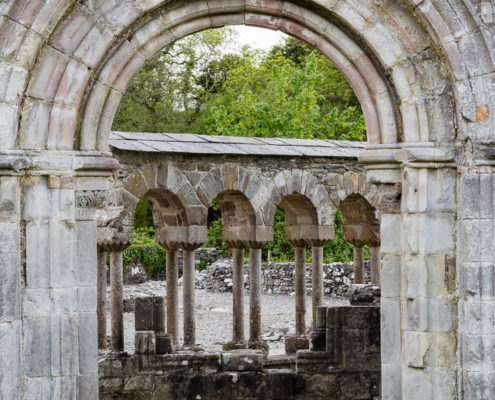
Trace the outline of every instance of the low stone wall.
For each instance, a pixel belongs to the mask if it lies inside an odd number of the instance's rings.
[[[271,262],[262,265],[262,289],[263,293],[272,294],[279,294],[294,295],[294,275],[295,267],[293,262]],[[232,292],[232,261],[228,259],[221,259],[211,265],[204,271],[198,275],[197,283],[197,287],[212,292]],[[333,263],[324,265],[324,292],[327,297],[347,297],[349,285],[353,282],[354,276],[353,269],[354,271],[353,263]],[[311,295],[311,264],[306,264],[306,281],[307,293]],[[245,283],[245,289],[249,290],[249,267],[246,262],[244,269]],[[365,264],[366,281],[369,282],[369,260]]]

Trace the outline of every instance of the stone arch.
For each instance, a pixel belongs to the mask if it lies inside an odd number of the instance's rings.
[[[325,242],[333,239],[334,233],[334,225],[335,208],[326,190],[310,172],[303,170],[295,169],[281,172],[274,176],[270,183],[269,196],[263,207],[263,212],[267,221],[272,226],[277,205],[281,206],[286,214],[286,238],[292,242],[303,240],[307,242]]]
[[[358,194],[351,194],[340,203],[340,209],[342,214],[344,233],[344,238],[355,246],[361,246],[368,245],[376,247],[380,245],[380,224],[377,215],[377,211],[365,198]]]
[[[255,175],[243,167],[226,165],[222,167],[210,170],[200,181],[197,186],[196,191],[197,196],[201,201],[204,206],[208,208],[215,198],[225,202],[225,208],[228,201],[237,202],[240,209],[245,208],[250,210],[249,216],[250,228],[243,231],[240,226],[234,225],[231,232],[233,237],[224,236],[231,242],[242,240],[244,244],[249,243],[261,243],[266,244],[273,240],[273,230],[271,225],[267,225],[261,206],[264,202],[267,196],[267,189],[266,180],[263,176]],[[242,233],[240,237],[236,232]]]
[[[378,188],[376,185],[370,182],[365,173],[348,172],[343,175],[334,176],[335,181],[332,182],[332,187],[330,190],[330,196],[335,208],[341,207],[341,203],[347,198],[351,196],[360,196],[368,202],[373,208],[378,210],[381,199]]]
[[[198,30],[230,24],[243,24],[279,29],[304,40],[327,54],[346,75],[362,102],[371,143],[395,143],[403,139],[413,142],[453,140],[453,120],[452,99],[449,94],[449,74],[436,53],[429,33],[423,30],[408,10],[395,2],[365,2],[358,6],[349,0],[329,4],[315,1],[302,7],[298,1],[290,2],[275,1],[267,2],[248,0],[227,3],[199,1],[167,4],[152,2],[119,3],[113,6],[91,5],[84,7],[77,5],[70,9],[49,36],[47,43],[39,52],[37,71],[30,78],[23,105],[24,116],[17,142],[20,148],[72,148],[76,138],[76,148],[106,150],[108,133],[115,109],[126,86],[134,74],[152,53],[172,41]],[[424,19],[441,32],[443,23],[449,26],[450,21],[435,20],[435,11],[438,6],[429,4],[412,5]],[[447,37],[437,34],[432,38],[440,41],[439,46],[451,59],[460,56],[450,49],[458,46]],[[482,38],[473,35],[476,50],[486,48]]]
[[[140,198],[145,197],[150,201],[153,209],[153,217],[155,224],[157,241],[164,246],[172,245],[181,247],[199,244],[206,242],[206,229],[207,209],[196,196],[194,189],[185,176],[178,168],[164,164],[160,165],[148,164],[136,170],[129,176],[124,178],[123,187],[124,204],[129,204],[128,208],[135,207]]]

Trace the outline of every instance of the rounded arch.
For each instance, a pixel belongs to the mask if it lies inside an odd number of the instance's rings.
[[[222,198],[226,199],[226,194],[230,193],[231,200],[235,196],[245,206],[253,210],[256,226],[262,226],[266,225],[260,207],[260,203],[266,196],[266,187],[264,184],[264,177],[258,175],[254,176],[252,172],[242,167],[225,165],[225,166],[214,168],[202,177],[196,188],[196,192],[197,196],[205,207],[208,207],[215,199]]]
[[[342,214],[344,233],[345,239],[356,246],[370,245],[375,247],[380,245],[380,225],[376,210],[365,198],[358,194],[352,194],[341,201],[340,208]]]
[[[332,240],[334,236],[334,226],[335,208],[327,191],[309,171],[295,169],[281,172],[274,176],[270,183],[267,200],[263,206],[263,213],[270,226],[273,226],[276,207],[280,206],[284,211],[286,216],[285,235],[288,240],[294,243],[322,243]]]
[[[303,4],[299,2],[246,0],[231,2],[123,2],[113,6],[91,5],[84,7],[77,4],[68,11],[62,18],[39,53],[34,73],[30,75],[28,87],[23,103],[23,116],[16,144],[22,148],[46,148],[69,149],[74,147],[84,150],[106,150],[109,129],[120,98],[130,80],[149,56],[163,46],[198,30],[230,24],[244,24],[279,29],[308,42],[330,57],[345,74],[361,100],[366,117],[370,143],[393,143],[401,141],[451,141],[454,136],[452,98],[449,94],[450,81],[462,79],[465,61],[454,62],[463,53],[455,41],[449,41],[454,23],[439,13],[437,3],[408,4],[409,8],[388,1],[356,3],[349,0],[332,3],[314,1]],[[434,33],[426,32],[409,9],[415,10]],[[483,39],[473,36],[476,51],[487,49]],[[484,71],[492,67],[492,62],[481,55]],[[445,66],[437,54],[439,48],[449,61]],[[432,38],[439,43],[438,50],[433,44]],[[461,70],[457,75],[451,70]]]

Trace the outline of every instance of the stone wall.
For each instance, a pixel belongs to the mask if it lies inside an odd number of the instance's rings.
[[[273,359],[266,359],[262,351],[246,349],[217,353],[182,351],[166,354],[158,354],[158,349],[152,341],[146,351],[131,357],[120,357],[101,360],[99,364],[99,380],[100,400],[127,399],[139,400],[166,399],[182,400],[189,399],[244,399],[275,400],[306,399],[321,400],[325,399],[342,400],[376,399],[380,392],[380,319],[379,306],[367,306],[319,307],[318,329],[312,337],[313,351],[299,351],[296,356]],[[148,324],[145,329],[153,329],[152,324]],[[141,333],[154,335],[154,331]]]
[[[262,265],[262,293],[294,295],[294,274],[295,266],[293,262],[270,262]],[[228,259],[222,259],[210,265],[204,272],[198,274],[196,287],[213,292],[232,292],[232,260]],[[338,263],[324,264],[324,292],[327,297],[347,297],[349,284],[353,282],[354,277],[353,268],[353,262],[343,263]],[[306,264],[306,286],[307,294],[311,294],[311,264]],[[246,263],[244,267],[245,278],[244,283],[245,289],[249,290],[249,265]],[[369,261],[366,262],[365,275],[366,281],[369,282]]]

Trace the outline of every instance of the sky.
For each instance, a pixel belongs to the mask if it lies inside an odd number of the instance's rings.
[[[254,48],[259,49],[265,50],[269,50],[275,45],[279,43],[282,39],[288,37],[284,33],[267,29],[261,28],[251,27],[241,25],[233,27],[238,33],[237,41],[242,45],[249,45]]]

